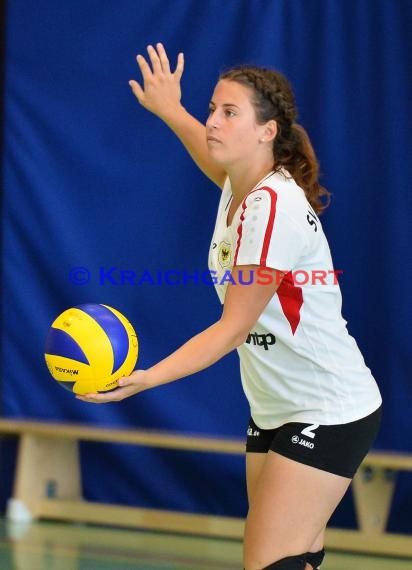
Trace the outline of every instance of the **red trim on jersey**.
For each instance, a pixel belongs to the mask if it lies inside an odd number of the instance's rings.
[[[268,223],[267,224],[264,240],[260,262],[260,266],[266,266],[266,261],[273,229],[276,212],[277,194],[272,188],[268,187],[262,187],[261,190],[266,190],[269,192],[271,199],[271,204]]]
[[[242,224],[244,220],[244,214],[246,207],[246,198],[245,198],[242,204],[242,212],[240,216],[240,223],[237,229],[238,236],[235,253],[233,265],[236,266],[237,264],[237,258],[240,246],[240,244],[242,236]]]
[[[277,294],[281,305],[282,310],[291,327],[292,333],[294,336],[300,321],[300,311],[303,304],[303,297],[302,288],[295,285],[291,270],[284,277],[280,285],[277,290]],[[242,225],[245,217],[246,203],[247,198],[254,192],[261,190],[268,191],[271,199],[270,211],[265,233],[259,264],[261,266],[266,266],[267,256],[274,225],[276,213],[277,194],[271,187],[260,187],[248,193],[242,203],[242,212],[240,216],[240,223],[237,229],[238,236],[233,266],[236,266],[242,235]]]
[[[302,288],[295,285],[291,270],[284,277],[280,285],[277,290],[277,294],[284,314],[290,325],[293,336],[295,333],[300,321],[300,310],[303,304],[303,297]]]
[[[240,218],[240,223],[237,229],[238,237],[234,259],[234,267],[237,263],[238,252],[239,252],[242,235],[242,225],[246,208],[246,199],[254,192],[262,190],[268,191],[271,199],[270,211],[265,233],[259,264],[261,266],[266,266],[267,257],[276,214],[276,210],[277,194],[271,187],[260,187],[248,193],[245,198],[242,204],[242,212]]]

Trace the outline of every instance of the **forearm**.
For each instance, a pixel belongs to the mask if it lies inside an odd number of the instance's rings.
[[[176,135],[182,143],[196,164],[204,174],[220,187],[222,187],[226,176],[225,171],[214,163],[210,158],[207,146],[206,137],[206,130],[204,125],[189,113],[186,110],[183,106],[181,106],[171,114],[162,118],[165,123]]]
[[[246,287],[229,283],[226,293],[222,316],[219,321],[192,338],[172,354],[147,370],[136,370],[129,376],[118,379],[119,387],[114,391],[76,396],[80,400],[97,403],[120,401],[150,388],[171,382],[190,375],[209,367],[231,351],[245,342],[249,333],[253,328],[264,308],[276,292],[279,282],[276,271],[272,269],[273,277],[271,284],[263,284],[258,281],[250,284]],[[232,275],[235,283],[240,283],[240,271],[256,271],[256,265],[251,265],[232,269]]]
[[[152,367],[145,371],[148,388],[164,384],[187,376],[209,367],[242,343],[244,339],[239,333],[229,328],[220,321],[219,321],[192,338],[173,353]]]

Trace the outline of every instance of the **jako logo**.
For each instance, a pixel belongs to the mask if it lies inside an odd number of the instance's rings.
[[[299,436],[293,436],[292,438],[292,442],[301,445],[310,449],[313,449],[314,447],[314,443],[308,441],[302,438],[299,438]]]
[[[56,366],[55,365],[55,370],[58,372],[66,373],[72,375],[78,375],[79,371],[75,369],[68,369]]]
[[[293,435],[291,439],[292,443],[301,445],[307,448],[312,449],[314,448],[315,444],[304,439],[297,435]],[[314,439],[316,435],[314,432],[319,426],[319,424],[311,424],[313,425],[309,425],[302,430],[301,433],[302,434],[312,439]]]

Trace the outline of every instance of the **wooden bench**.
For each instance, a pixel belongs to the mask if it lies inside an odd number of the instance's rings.
[[[242,539],[244,521],[239,518],[194,514],[99,503],[83,500],[79,454],[79,441],[107,442],[170,449],[244,455],[244,440],[178,434],[141,430],[132,430],[76,424],[70,424],[10,419],[0,419],[0,436],[19,436],[19,445],[13,492],[13,497],[9,499],[6,516],[11,521],[29,521],[35,519],[65,520],[125,527],[203,535],[234,539]],[[326,545],[332,549],[412,557],[412,536],[388,533],[386,529],[396,482],[396,474],[400,471],[412,471],[412,455],[396,453],[376,451],[370,453],[364,461],[353,483],[353,496],[358,525],[357,530],[329,528],[327,532]]]

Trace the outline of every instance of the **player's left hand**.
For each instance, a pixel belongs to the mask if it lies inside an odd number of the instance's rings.
[[[107,392],[93,393],[82,395],[77,394],[76,398],[85,402],[94,403],[100,403],[117,402],[134,395],[149,388],[146,381],[146,370],[136,370],[129,376],[120,378],[118,381],[118,388]]]
[[[143,80],[143,87],[135,80],[129,81],[129,85],[140,104],[149,111],[163,119],[173,118],[175,114],[181,107],[181,88],[180,81],[183,73],[184,65],[184,58],[183,53],[179,53],[175,71],[171,71],[168,56],[162,43],[157,43],[156,46],[149,45],[147,49],[149,58],[149,63],[140,53],[137,57],[137,62],[141,72]]]

